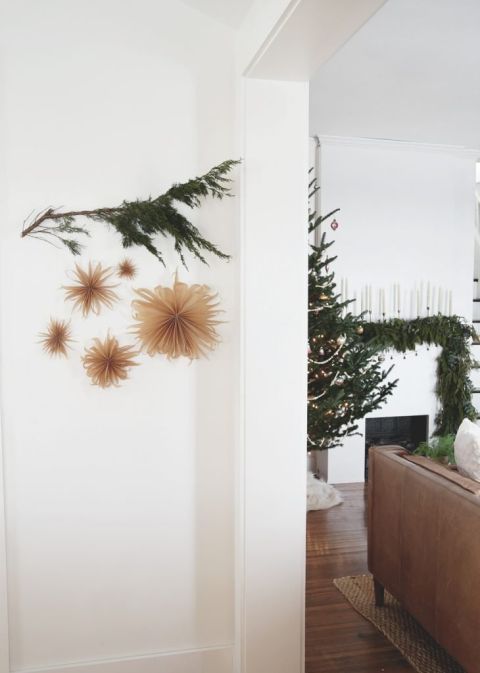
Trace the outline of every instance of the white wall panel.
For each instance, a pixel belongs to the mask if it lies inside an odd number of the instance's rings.
[[[125,254],[118,236],[99,223],[89,225],[95,234],[79,260],[38,240],[20,238],[21,222],[33,210],[52,205],[71,209],[115,205],[125,199],[155,195],[233,155],[234,59],[232,31],[179,2],[117,2],[106,0],[81,4],[26,1],[4,5],[1,30],[1,111],[8,133],[2,133],[1,269],[1,338],[3,423],[5,467],[11,669],[17,671],[157,653],[232,645],[233,637],[233,475],[234,355],[232,336],[236,329],[235,266],[209,257],[209,268],[192,261],[185,271],[165,238],[166,268],[143,250],[128,251],[140,269],[134,287],[171,283],[175,268],[186,282],[205,282],[218,292],[226,323],[220,326],[222,343],[206,362],[193,363],[140,356],[141,366],[131,371],[131,379],[117,389],[101,390],[90,385],[79,358],[90,338],[105,336],[109,329],[123,341],[132,343],[130,302],[134,293],[125,282],[117,290],[123,299],[115,308],[84,320],[65,303],[61,286],[68,283],[75,260],[85,264],[90,259],[113,265]],[[210,202],[192,216],[203,232],[235,257],[235,200]],[[37,340],[51,315],[70,318],[75,344],[69,360],[49,360]]]

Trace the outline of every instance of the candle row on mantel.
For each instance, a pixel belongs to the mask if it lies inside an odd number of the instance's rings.
[[[340,285],[340,297],[341,301],[353,300],[346,310],[356,314],[367,312],[370,319],[375,320],[387,320],[393,317],[407,319],[430,316],[439,314],[446,315],[452,315],[452,291],[440,286],[434,285],[430,282],[421,282],[410,288],[401,287],[401,283],[395,283],[387,288],[380,288],[369,285],[363,286],[360,291],[349,294],[347,279],[343,278]]]

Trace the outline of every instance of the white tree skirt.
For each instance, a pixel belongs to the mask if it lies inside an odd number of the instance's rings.
[[[327,509],[342,503],[343,500],[339,492],[331,485],[322,480],[316,478],[312,472],[307,472],[307,511]]]

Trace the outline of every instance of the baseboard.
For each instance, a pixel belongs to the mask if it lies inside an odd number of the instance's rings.
[[[11,673],[233,673],[233,646],[222,646],[211,648],[162,653],[140,656],[67,664],[43,668],[14,669]]]

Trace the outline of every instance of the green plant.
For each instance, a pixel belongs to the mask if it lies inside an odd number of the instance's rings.
[[[201,205],[201,200],[209,196],[220,199],[230,195],[231,178],[227,177],[239,160],[227,160],[214,167],[204,175],[182,183],[175,184],[166,192],[155,198],[150,197],[144,200],[124,201],[119,206],[98,208],[92,210],[60,211],[50,207],[35,216],[31,223],[25,222],[21,235],[64,245],[75,255],[80,254],[82,247],[77,239],[78,235],[90,236],[89,231],[81,223],[77,225],[77,218],[86,218],[91,221],[102,222],[110,226],[120,234],[123,247],[141,246],[154,255],[164,265],[162,253],[157,246],[158,236],[173,237],[174,247],[182,262],[186,266],[184,252],[187,251],[202,262],[207,263],[203,253],[208,252],[222,259],[229,259],[228,255],[219,250],[215,245],[203,237],[197,227],[177,207],[177,203],[192,209]]]
[[[421,442],[418,447],[414,452],[415,455],[420,455],[432,458],[432,459],[439,460],[447,459],[449,464],[455,464],[454,448],[455,434],[448,434],[446,435],[431,438],[428,442]]]

